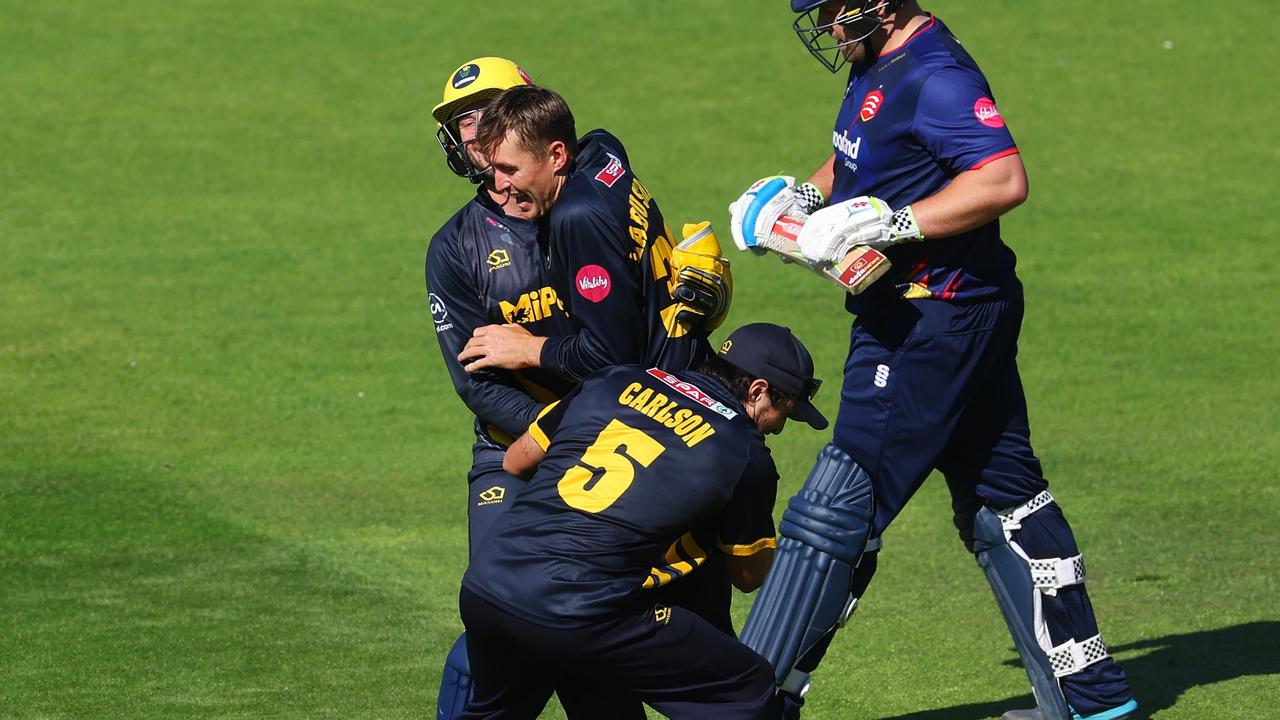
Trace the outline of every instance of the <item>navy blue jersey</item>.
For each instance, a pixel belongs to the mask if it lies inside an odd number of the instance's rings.
[[[853,68],[833,133],[835,153],[832,203],[863,195],[879,197],[896,209],[936,194],[957,175],[1018,151],[981,70],[941,21],[933,17],[900,48]],[[1014,275],[1015,255],[1001,242],[998,219],[958,236],[892,246],[887,252],[894,268],[880,283],[892,284],[903,297],[963,301],[998,295]],[[858,309],[857,299],[849,297],[851,309]]]
[[[549,259],[558,291],[578,329],[574,334],[549,338],[541,353],[542,366],[579,379],[610,365],[631,363],[677,371],[694,366],[711,354],[704,330],[687,331],[675,322],[676,303],[671,294],[676,279],[671,268],[672,236],[652,195],[631,171],[625,150],[617,139],[601,129],[584,135],[567,179],[546,220]]]
[[[433,237],[426,253],[426,280],[437,339],[457,393],[476,417],[477,448],[504,448],[525,429],[545,404],[562,397],[573,384],[552,372],[535,368],[516,371],[488,369],[468,374],[456,358],[477,327],[490,324],[519,323],[536,336],[573,332],[562,299],[552,284],[538,240],[538,225],[532,221],[505,216],[481,188],[476,197],[455,214]]]
[[[746,555],[775,545],[772,512],[778,476],[755,425],[720,381],[707,375],[621,365],[591,376],[562,400],[548,407],[529,428],[530,435],[548,451],[536,473],[512,506],[495,522],[482,548],[477,549],[463,581],[464,586],[507,611],[539,624],[567,626],[597,621],[643,599],[644,591],[670,583],[704,563],[713,543],[728,554]]]

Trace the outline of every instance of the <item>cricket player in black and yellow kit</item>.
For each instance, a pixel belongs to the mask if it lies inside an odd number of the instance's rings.
[[[561,293],[554,286],[539,240],[540,227],[532,217],[529,196],[496,188],[487,161],[473,148],[477,125],[493,98],[507,88],[531,82],[524,70],[507,59],[487,57],[470,60],[451,73],[433,113],[438,125],[437,135],[451,170],[478,185],[475,197],[450,218],[431,239],[426,262],[427,285],[436,334],[456,392],[476,418],[473,463],[468,478],[468,521],[470,549],[479,547],[492,521],[508,507],[525,483],[502,470],[502,453],[547,403],[556,400],[576,384],[572,374],[534,367],[511,369],[492,367],[468,373],[456,358],[476,329],[497,324],[519,326],[538,336],[567,336],[575,331]],[[733,631],[729,618],[730,590],[718,552],[713,551],[697,575],[654,593],[664,601],[694,610],[728,633]],[[613,718],[644,717],[639,702],[627,701],[612,689],[595,684],[590,687],[561,687],[559,695],[570,718],[597,718],[605,707]],[[449,654],[443,674],[437,713],[438,720],[451,720],[465,702],[470,684],[464,641],[461,637]],[[727,297],[708,297],[704,294],[693,297],[707,302],[673,305],[680,332],[718,322],[727,306]],[[701,277],[695,270],[681,275],[690,283]],[[625,349],[610,348],[620,354],[615,363],[629,359]]]
[[[505,468],[516,475],[537,470],[515,503],[498,519],[465,574],[460,601],[475,684],[464,718],[535,718],[559,682],[588,679],[624,688],[671,718],[767,718],[775,713],[773,671],[762,657],[695,614],[654,600],[652,588],[669,584],[704,561],[711,540],[724,551],[732,580],[742,589],[758,587],[771,561],[774,536],[772,517],[777,477],[762,434],[781,431],[788,416],[824,429],[826,422],[810,402],[817,387],[810,355],[788,329],[763,323],[744,326],[730,336],[719,354],[692,371],[673,372],[633,365],[614,367],[591,376],[559,402],[549,406],[506,453]]]
[[[516,370],[538,366],[577,379],[617,363],[635,363],[670,370],[689,369],[711,354],[706,337],[718,319],[697,326],[680,323],[679,276],[672,236],[653,196],[634,174],[622,142],[604,130],[593,130],[578,140],[573,115],[562,97],[547,88],[523,85],[500,94],[487,108],[477,133],[476,144],[492,164],[495,187],[530,203],[530,216],[540,220],[554,285],[576,326],[573,333],[543,338],[511,325],[479,328],[458,357],[469,372],[496,367]]]

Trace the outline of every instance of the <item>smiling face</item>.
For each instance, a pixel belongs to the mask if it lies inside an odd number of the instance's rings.
[[[525,209],[525,218],[536,219],[546,215],[557,198],[565,176],[561,171],[568,167],[568,151],[562,142],[552,140],[542,153],[532,151],[524,146],[515,131],[510,131],[488,156],[488,162],[492,164],[494,190],[511,198],[512,202]]]

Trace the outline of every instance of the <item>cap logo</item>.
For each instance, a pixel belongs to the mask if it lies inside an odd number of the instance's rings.
[[[876,116],[884,101],[884,95],[878,89],[867,94],[861,107],[859,116],[863,123],[868,122]]]
[[[609,295],[611,288],[611,278],[606,269],[599,265],[592,264],[581,267],[575,276],[575,285],[580,295],[589,301],[596,303],[603,301]]]
[[[720,353],[724,354],[728,353],[731,349],[733,345],[732,340],[725,340],[720,349]]]
[[[524,82],[525,84],[530,85],[534,84],[530,77],[522,67],[516,66],[517,73]]]
[[[974,109],[974,115],[983,125],[993,128],[1000,128],[1006,125],[994,101],[990,98],[986,97],[982,97],[975,102]]]
[[[474,64],[467,64],[458,69],[453,76],[451,83],[454,89],[461,89],[473,83],[478,77],[480,73],[480,69],[478,65]]]

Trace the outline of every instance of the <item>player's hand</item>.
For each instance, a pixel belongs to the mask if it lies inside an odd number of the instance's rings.
[[[516,324],[482,326],[477,329],[457,357],[468,373],[487,368],[497,368],[515,370],[538,366],[542,347],[546,338],[534,336],[523,327]]]
[[[868,196],[860,196],[822,209],[810,216],[796,238],[804,257],[821,262],[837,262],[856,246],[867,246],[880,250],[900,242],[924,240],[909,205],[896,213],[883,200]]]
[[[799,212],[795,190],[795,178],[790,176],[769,176],[756,181],[734,202],[729,205],[731,220],[730,230],[735,244],[739,250],[751,250],[758,253],[769,247],[773,228],[780,217],[789,211]]]
[[[709,331],[719,327],[727,315],[732,298],[733,284],[729,261],[721,256],[721,248],[709,221],[696,224],[686,224],[683,228],[684,239],[672,252],[672,264],[676,279],[672,295],[678,301],[674,320],[685,326],[699,326]]]

